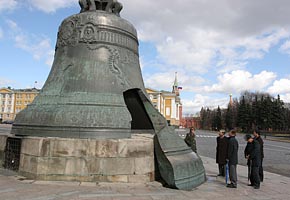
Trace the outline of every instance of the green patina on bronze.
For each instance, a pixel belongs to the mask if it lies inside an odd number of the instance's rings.
[[[137,32],[132,24],[121,18],[119,14],[122,8],[121,4],[115,0],[100,0],[96,1],[80,0],[81,13],[69,17],[63,21],[59,29],[53,66],[46,82],[41,91],[32,104],[18,114],[12,128],[12,133],[19,136],[55,137],[70,138],[95,138],[99,139],[130,138],[133,132],[151,132],[155,134],[155,139],[154,143],[158,169],[162,177],[169,186],[181,189],[191,189],[205,182],[205,171],[201,160],[167,124],[166,120],[152,105],[146,93],[141,73],[139,61]]]

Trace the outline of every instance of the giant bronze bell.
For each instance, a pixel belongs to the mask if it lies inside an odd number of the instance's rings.
[[[183,141],[175,132],[173,128],[168,126],[166,120],[152,105],[146,94],[139,63],[138,42],[136,30],[129,22],[121,18],[119,14],[123,5],[115,0],[80,0],[81,13],[69,17],[63,21],[59,29],[53,66],[46,82],[39,94],[31,105],[17,115],[11,132],[17,136],[57,137],[68,138],[84,138],[109,139],[130,138],[132,133],[139,132],[151,132],[155,134],[154,143],[157,167],[161,176],[169,186],[181,189],[190,189],[199,185],[205,181],[205,171],[201,160]]]

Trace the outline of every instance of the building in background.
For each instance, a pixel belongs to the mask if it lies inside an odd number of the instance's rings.
[[[173,126],[180,126],[180,124],[182,117],[182,105],[180,97],[180,92],[179,92],[182,88],[178,86],[177,78],[177,74],[176,73],[172,91],[164,91],[162,90],[160,91],[149,88],[146,88],[146,91],[153,105],[166,119],[168,123],[169,124]]]
[[[184,128],[189,128],[193,127],[197,129],[200,129],[201,127],[201,119],[198,115],[197,117],[183,117],[180,123],[180,125]]]
[[[0,122],[2,118],[2,121],[10,121],[14,120],[14,109],[15,95],[13,90],[9,87],[7,88],[1,88],[0,91]]]
[[[32,103],[34,99],[38,94],[40,90],[36,89],[37,88],[25,89],[12,89],[10,87],[6,88],[1,88],[0,91],[0,118],[3,122],[8,121],[13,121],[15,118],[16,114],[20,112],[22,110],[28,105]]]

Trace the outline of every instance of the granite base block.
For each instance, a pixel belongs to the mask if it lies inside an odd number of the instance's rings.
[[[28,178],[39,180],[56,181],[104,182],[119,182],[144,183],[154,181],[154,156],[153,135],[136,134],[130,139],[92,139],[58,138],[26,137],[22,139],[21,155],[20,159],[19,174]]]

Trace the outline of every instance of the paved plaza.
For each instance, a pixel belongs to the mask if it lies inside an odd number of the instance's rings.
[[[207,174],[207,182],[191,191],[182,191],[163,187],[159,182],[154,182],[146,184],[97,183],[79,182],[49,182],[43,181],[27,180],[12,173],[12,172],[1,169],[0,180],[0,199],[5,200],[74,200],[78,199],[83,200],[90,200],[94,199],[103,200],[121,200],[125,199],[132,200],[183,200],[187,199],[196,200],[255,200],[284,200],[289,199],[290,193],[289,187],[290,183],[290,178],[271,173],[265,172],[265,178],[260,189],[256,190],[251,187],[247,186],[247,167],[238,165],[238,189],[226,188],[224,179],[220,177],[216,177],[217,171],[217,167],[214,159],[203,157],[202,158]]]

